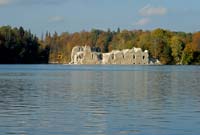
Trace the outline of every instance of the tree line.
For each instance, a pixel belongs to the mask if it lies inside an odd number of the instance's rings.
[[[2,26],[4,27],[0,27],[0,63],[3,64],[29,64],[44,63],[48,63],[49,51],[49,50],[48,46],[43,46],[40,42],[38,38],[34,35],[32,34],[30,30],[27,31],[23,29],[23,27],[16,28],[12,28],[9,26]]]
[[[120,30],[120,27],[115,31],[107,30],[103,30],[93,29],[90,31],[84,31],[72,33],[64,32],[60,34],[56,32],[52,34],[50,32],[46,32],[40,39],[36,36],[32,34],[30,30],[24,30],[23,27],[17,28],[12,28],[9,26],[0,27],[0,63],[22,63],[26,64],[33,63],[69,63],[71,58],[71,51],[74,46],[81,45],[79,46],[87,45],[98,48],[105,53],[114,50],[130,49],[134,47],[138,47],[144,50],[149,50],[150,57],[160,60],[162,64],[200,64],[200,32],[191,33],[181,32],[176,32],[159,28],[151,31],[135,30]]]
[[[72,33],[65,32],[59,35],[56,32],[52,35],[47,32],[43,40],[43,44],[44,44],[50,47],[49,62],[54,63],[67,63],[70,61],[70,57],[71,51],[74,46],[81,45],[88,45],[94,47],[100,48],[101,51],[105,53],[114,50],[130,49],[134,47],[138,47],[144,50],[149,50],[150,57],[160,60],[162,64],[200,64],[200,32],[193,33],[177,32],[167,30],[159,28],[151,31],[135,30],[130,31],[126,30],[122,30],[122,32],[119,28],[115,31],[112,31],[109,29],[106,31],[95,29],[89,31],[84,31]]]

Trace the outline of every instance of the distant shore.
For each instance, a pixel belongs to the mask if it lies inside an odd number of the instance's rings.
[[[159,60],[161,64],[166,65],[175,65],[181,63],[184,65],[200,65],[200,32],[191,33],[168,31],[170,30],[161,29],[159,28],[151,31],[135,30],[123,30],[117,29],[117,31],[103,30],[93,29],[90,31],[84,31],[73,33],[68,33],[66,32],[59,35],[56,31],[54,34],[47,32],[40,40],[36,35],[32,34],[30,30],[26,30],[22,27],[17,28],[13,28],[9,26],[2,26],[0,29],[0,63],[11,64],[45,64],[49,63],[58,64],[69,63],[71,60],[71,54],[73,47],[80,45],[86,45],[101,51],[103,53],[107,53],[116,50],[120,51],[126,49],[130,49],[134,47],[143,49],[142,51],[149,50],[149,57],[155,59]]]

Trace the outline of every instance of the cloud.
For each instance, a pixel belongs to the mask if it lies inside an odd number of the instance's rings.
[[[139,14],[143,16],[162,16],[166,14],[167,14],[167,8],[163,7],[154,7],[150,5],[146,5],[146,6],[142,8],[139,10]]]
[[[151,22],[152,21],[148,18],[143,18],[134,23],[134,25],[141,26],[147,25],[147,24]]]
[[[49,18],[49,22],[60,22],[64,21],[64,17],[60,16],[53,16]]]
[[[12,1],[10,0],[0,0],[0,6],[2,6],[10,4]]]

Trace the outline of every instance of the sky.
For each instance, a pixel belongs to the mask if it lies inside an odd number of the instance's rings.
[[[119,26],[120,29],[136,30],[135,29],[151,30],[157,28],[162,28],[171,30],[175,31],[194,32],[200,30],[200,0],[0,0],[0,26],[9,25],[13,27],[17,27],[21,26],[26,29],[30,29],[34,34],[40,35],[47,31],[52,32],[57,31],[58,33],[65,32],[78,32],[84,30],[91,30],[92,28],[106,30],[109,28],[112,30],[116,30]]]

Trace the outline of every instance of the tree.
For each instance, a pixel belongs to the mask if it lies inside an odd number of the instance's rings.
[[[120,33],[121,31],[119,27],[117,29],[117,33]]]
[[[83,31],[79,32],[71,33],[66,32],[59,35],[57,33],[52,36],[49,32],[47,32],[44,40],[39,45],[41,49],[41,45],[44,46],[50,47],[50,56],[49,60],[53,62],[66,63],[70,61],[70,57],[72,48],[77,45],[81,46],[88,45],[92,47],[97,47],[103,52],[108,52],[114,49],[119,49],[117,50],[125,49],[129,49],[135,47],[139,47],[145,50],[149,50],[150,56],[151,58],[155,58],[160,60],[164,64],[178,64],[182,62],[184,63],[193,64],[199,63],[200,59],[199,52],[200,37],[198,33],[191,34],[193,33],[178,32],[172,32],[168,30],[161,29],[157,29],[150,31],[135,30],[131,31],[125,30],[120,30],[118,27],[117,32],[113,32],[109,29],[106,31],[95,29],[90,30],[92,31]],[[6,32],[5,41],[6,42],[2,41],[7,49],[12,44],[17,43],[17,45],[22,45],[27,44],[25,39],[21,39],[17,31],[14,37],[11,31],[9,35],[8,29]],[[22,57],[24,54],[23,49],[21,51]],[[12,38],[16,38],[16,42],[12,43],[14,41]],[[63,57],[59,57],[58,61],[58,55]],[[42,49],[46,49],[43,46]],[[4,28],[5,29],[9,28]]]
[[[151,32],[151,34],[152,44],[150,48],[150,51],[153,58],[159,59],[160,57],[160,55],[165,44],[166,44],[165,37],[165,31],[161,29],[157,29]]]
[[[100,48],[102,51],[103,52],[108,52],[109,51],[109,47],[111,40],[112,42],[112,36],[113,38],[112,31],[111,33],[109,29],[108,32],[101,32],[101,35],[100,33],[99,37],[97,41],[97,44]]]
[[[200,32],[196,32],[198,33],[194,33],[192,36],[192,41],[188,43],[184,49],[182,57],[182,63],[185,64],[200,64]]]
[[[198,52],[200,51],[200,32],[198,32],[194,34],[192,40],[192,45],[191,43],[193,51]]]
[[[91,32],[91,46],[94,47],[97,45],[97,41],[99,36],[101,33],[101,31],[100,30],[92,29]]]
[[[189,44],[187,44],[183,52],[183,54],[181,62],[183,64],[192,64],[193,58],[193,51],[191,43]]]
[[[163,47],[162,53],[160,55],[160,60],[162,63],[163,64],[171,64],[172,60],[171,51],[172,53],[170,46],[166,45]]]
[[[149,32],[145,32],[147,33],[143,33],[139,36],[139,40],[137,44],[139,45],[136,45],[140,48],[144,49],[143,50],[147,49],[148,51],[151,45],[152,45],[152,41],[151,36]]]
[[[2,26],[4,27],[0,27],[0,63],[7,63],[11,64],[20,63],[26,64],[33,63],[39,63],[41,62],[40,51],[42,51],[43,50],[39,50],[40,46],[40,44],[38,38],[32,34],[30,33],[32,32],[23,29],[23,27],[17,28],[13,28],[9,26]],[[48,62],[48,57],[49,56],[45,55],[45,59],[47,59],[45,62],[45,64],[47,60]]]
[[[181,39],[177,36],[173,36],[171,39],[170,44],[172,50],[172,54],[171,55],[173,56],[174,60],[175,63],[178,64],[181,62],[182,53],[184,45],[184,44]]]

